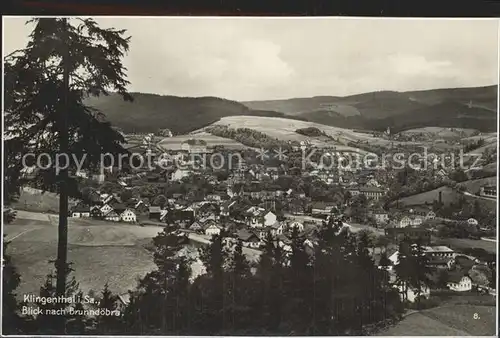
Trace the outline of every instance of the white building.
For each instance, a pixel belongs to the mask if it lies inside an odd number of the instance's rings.
[[[137,222],[137,218],[135,212],[130,209],[126,209],[120,216],[122,221],[126,222],[133,223]]]
[[[104,204],[100,209],[103,215],[107,215],[109,212],[113,211],[113,208],[108,204]]]
[[[477,220],[473,218],[469,218],[467,221],[468,225],[473,226],[478,226],[478,224],[479,224]]]
[[[171,178],[172,181],[180,181],[184,178],[189,176],[190,175],[190,171],[188,170],[178,168],[178,169],[173,172]]]
[[[218,235],[219,235],[221,231],[221,227],[215,224],[210,224],[205,230],[205,235],[209,236]]]
[[[295,228],[297,228],[298,232],[300,232],[304,231],[304,225],[301,223],[297,221],[293,221],[288,224],[288,230],[291,231]]]
[[[450,274],[447,284],[448,288],[451,290],[460,292],[469,291],[472,289],[472,281],[469,276],[457,274],[452,274],[451,276]]]
[[[252,207],[247,210],[247,225],[253,228],[258,228],[270,226],[277,222],[277,216],[270,211],[267,213],[265,209],[256,207]]]
[[[108,221],[119,222],[120,220],[120,215],[119,215],[113,210],[111,210],[111,211],[106,214],[105,213],[104,219]]]
[[[399,227],[403,228],[409,226],[411,223],[411,219],[407,216],[402,217],[399,221]]]
[[[417,216],[410,217],[410,225],[413,226],[417,226],[422,224],[423,222],[423,217],[417,215]]]
[[[420,291],[419,293],[417,288],[407,287],[406,290],[406,295],[404,295],[404,290],[403,286],[399,285],[395,286],[398,290],[402,299],[405,299],[410,302],[415,302],[418,296],[422,297],[429,298],[430,294],[430,288],[427,286],[421,286]]]
[[[275,223],[269,226],[269,231],[270,231],[272,236],[275,237],[283,234],[284,230],[284,226],[283,224],[279,222],[275,222]]]
[[[71,216],[75,218],[79,218],[90,217],[90,207],[80,206],[76,206],[73,210]]]
[[[101,174],[96,174],[92,175],[92,179],[98,182],[99,183],[101,183],[105,181],[105,174],[103,173],[99,173]]]

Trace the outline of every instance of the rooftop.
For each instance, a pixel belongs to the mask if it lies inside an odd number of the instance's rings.
[[[382,189],[377,187],[369,186],[362,186],[364,187],[360,187],[359,190],[361,192],[375,192],[382,193],[385,191]]]
[[[149,212],[152,213],[160,213],[161,211],[161,210],[160,206],[150,206],[149,208]]]
[[[246,241],[254,237],[256,238],[256,235],[253,233],[245,229],[240,229],[236,234],[238,238],[244,241]]]
[[[451,253],[455,251],[446,246],[424,246],[426,247],[422,247],[428,252],[449,252]]]

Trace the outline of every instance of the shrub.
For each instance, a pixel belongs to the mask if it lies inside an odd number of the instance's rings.
[[[442,301],[439,297],[433,296],[426,298],[425,296],[421,296],[416,299],[414,303],[411,303],[411,304],[410,308],[414,309],[419,310],[427,309],[436,307],[440,305]]]

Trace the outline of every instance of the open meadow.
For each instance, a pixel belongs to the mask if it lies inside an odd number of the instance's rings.
[[[496,210],[496,200],[492,199],[482,198],[478,196],[462,194],[454,189],[447,186],[443,186],[432,190],[401,198],[399,200],[400,205],[413,206],[426,204],[431,205],[434,200],[439,200],[439,193],[441,193],[442,202],[446,205],[457,202],[460,196],[464,196],[467,200],[472,201],[478,200],[482,206],[490,210]],[[467,181],[460,183],[466,186],[470,186],[472,190],[478,187],[478,182]],[[487,182],[484,178],[479,182]]]
[[[370,133],[363,133],[354,131],[350,129],[329,126],[317,123],[295,120],[271,117],[239,116],[229,116],[221,119],[212,125],[224,125],[234,129],[239,128],[249,128],[263,133],[275,138],[286,141],[309,141],[314,145],[318,147],[330,147],[335,146],[338,150],[353,151],[359,150],[357,148],[346,146],[347,142],[364,142],[372,145],[389,146],[391,141],[372,136]],[[322,131],[335,140],[323,141],[313,137],[306,136],[296,133],[297,129],[309,128],[307,127],[314,127]]]
[[[436,244],[449,246],[451,248],[455,250],[467,249],[474,248],[480,248],[485,250],[491,253],[497,253],[497,242],[477,239],[459,238],[441,238],[436,240]]]
[[[183,143],[191,139],[202,140],[206,142],[207,147],[223,146],[226,149],[239,150],[244,149],[248,147],[234,140],[213,135],[206,132],[199,132],[197,133],[191,133],[191,134],[175,136],[162,139],[158,144],[159,147],[165,150],[169,150],[176,151],[181,150],[182,143]]]
[[[494,306],[485,306],[460,304],[462,305],[443,306],[409,314],[403,320],[392,327],[379,333],[379,335],[394,336],[494,336],[496,323],[496,310]]]
[[[23,210],[27,210],[39,212],[58,213],[59,209],[59,197],[57,194],[50,192],[44,192],[43,194],[41,190],[26,187],[21,190],[19,198],[14,204],[13,202],[13,208]],[[70,198],[69,203],[70,208],[76,204],[76,201]]]
[[[420,128],[417,128],[406,130],[400,133],[404,135],[420,134],[424,134],[426,137],[440,139],[454,139],[466,137],[469,137],[474,134],[475,130],[471,129],[456,128],[434,127],[424,127]]]
[[[137,225],[117,224],[102,222],[83,222],[78,219],[69,219],[68,246],[68,260],[73,263],[74,275],[85,293],[91,290],[100,291],[107,281],[111,290],[116,293],[125,293],[129,289],[133,289],[137,284],[138,279],[155,268],[151,255],[145,248],[145,244],[149,242],[163,228],[157,227],[142,227]],[[13,223],[4,225],[4,233],[9,244],[8,250],[18,271],[21,275],[21,284],[17,292],[18,296],[27,293],[38,293],[40,287],[44,282],[47,274],[53,270],[53,264],[48,261],[56,259],[57,243],[57,222],[49,215],[46,220],[18,218],[26,216],[21,212]]]
[[[481,187],[485,185],[492,185],[496,186],[497,184],[497,179],[496,175],[491,177],[481,178],[482,179],[469,180],[464,182],[460,182],[460,185],[464,186],[469,193],[475,194],[479,192]]]

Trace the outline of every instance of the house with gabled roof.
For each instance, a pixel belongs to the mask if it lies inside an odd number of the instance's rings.
[[[267,227],[271,233],[272,236],[275,237],[283,234],[285,229],[284,223],[276,221],[274,224],[267,226]]]
[[[270,211],[266,211],[265,209],[256,207],[252,207],[247,210],[246,215],[247,225],[253,228],[264,227],[272,225],[277,221],[277,216]]]
[[[293,231],[294,228],[298,228],[297,229],[299,233],[304,231],[304,224],[300,222],[296,221],[290,221],[287,223],[286,230],[290,232]]]
[[[114,211],[119,214],[123,213],[127,208],[126,207],[123,203],[117,203],[113,205],[112,206]]]
[[[116,211],[112,210],[111,211],[104,215],[104,219],[108,221],[110,221],[119,222],[121,218],[120,217],[120,216]]]
[[[450,290],[461,292],[470,291],[472,288],[472,281],[470,277],[462,271],[458,270],[454,271],[453,271],[448,274],[448,278],[447,285]]]
[[[388,212],[387,212],[381,208],[377,208],[375,209],[370,211],[370,214],[375,220],[378,224],[385,224],[389,222],[389,216]]]
[[[221,195],[219,194],[213,193],[215,194],[209,194],[205,196],[205,200],[208,201],[216,202],[220,202],[222,199]]]
[[[235,200],[228,200],[221,205],[220,214],[221,216],[225,216],[226,217],[230,215],[230,212],[231,208],[238,202]]]
[[[74,207],[71,213],[71,217],[78,218],[83,218],[90,217],[90,207],[82,204],[78,204],[78,205]]]
[[[418,215],[413,215],[409,217],[410,219],[410,226],[418,226],[422,224],[424,220],[424,218],[422,216]]]
[[[479,222],[474,218],[470,218],[467,220],[467,224],[470,226],[478,226],[479,224]]]
[[[198,232],[203,230],[203,226],[200,222],[196,221],[195,221],[187,228],[192,231]]]
[[[359,193],[364,195],[369,199],[379,200],[384,194],[385,192],[384,190],[378,187],[372,186],[363,186],[359,188]]]
[[[312,203],[312,208],[311,213],[314,215],[327,215],[331,214],[332,210],[336,207],[335,203],[324,202],[318,201],[316,201]]]
[[[108,204],[104,204],[104,205],[100,207],[100,210],[103,215],[105,215],[109,213],[109,212],[113,210],[113,208]]]
[[[137,217],[135,213],[132,209],[128,209],[128,208],[121,213],[120,217],[123,222],[134,223],[138,222],[137,221]]]
[[[94,206],[90,208],[90,217],[94,219],[103,219],[104,217],[104,216],[99,206]]]
[[[403,216],[399,219],[398,224],[400,228],[403,228],[409,226],[411,224],[411,220],[410,217],[406,216]]]
[[[208,223],[204,224],[204,234],[208,236],[219,235],[222,230],[222,226],[214,222],[206,222]]]
[[[149,219],[154,219],[160,221],[161,213],[161,207],[159,206],[150,206],[149,209]]]
[[[143,214],[148,212],[149,210],[149,206],[142,200],[140,200],[136,202],[134,206],[135,212],[138,213]]]
[[[168,217],[169,210],[167,209],[162,209],[160,212],[160,221],[162,222],[166,222],[168,220],[167,215]]]
[[[260,246],[261,242],[260,238],[253,232],[250,231],[246,229],[242,229],[236,232],[236,237],[240,240],[242,241],[243,246],[249,247],[252,248],[257,248]]]
[[[291,246],[292,242],[289,238],[284,235],[278,235],[276,239],[276,244],[282,249],[286,252],[288,252],[288,253],[292,251],[292,247]]]

